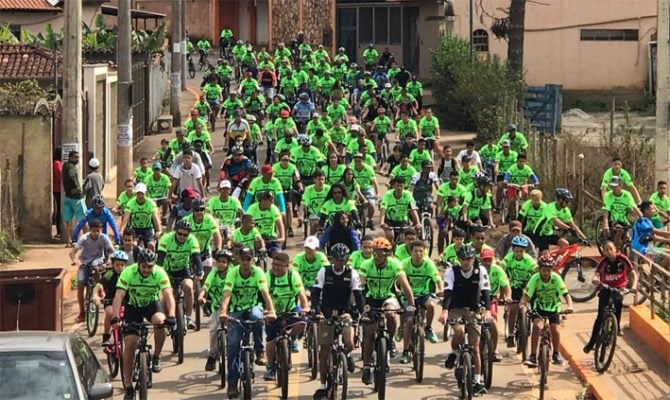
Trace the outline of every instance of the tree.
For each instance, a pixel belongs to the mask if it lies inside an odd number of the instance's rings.
[[[511,72],[515,73],[520,77],[523,73],[524,32],[525,28],[525,14],[526,0],[511,0],[510,8],[509,21],[508,50],[508,61]]]

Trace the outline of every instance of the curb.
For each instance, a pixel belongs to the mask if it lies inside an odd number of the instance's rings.
[[[599,374],[592,369],[591,365],[587,365],[582,361],[578,360],[576,354],[581,354],[582,351],[577,344],[571,341],[567,347],[563,339],[559,345],[560,351],[568,361],[570,366],[582,381],[587,384],[589,390],[597,400],[608,400],[618,398],[609,388],[608,385],[599,379]]]
[[[630,327],[637,337],[658,355],[666,364],[670,364],[670,340],[669,325],[662,321],[660,317],[653,319],[645,318],[643,313],[648,315],[651,309],[643,304],[638,306],[631,306],[629,309]]]

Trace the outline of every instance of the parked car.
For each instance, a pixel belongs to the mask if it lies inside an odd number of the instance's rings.
[[[72,333],[41,331],[15,331],[13,332],[0,332],[0,395],[0,399],[25,400],[43,399],[90,400],[112,398],[113,391],[108,374],[102,367],[87,342],[78,334]]]

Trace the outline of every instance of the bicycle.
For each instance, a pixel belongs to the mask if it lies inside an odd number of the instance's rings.
[[[390,365],[390,351],[388,346],[392,339],[387,327],[386,317],[385,313],[399,313],[404,311],[401,309],[392,309],[374,308],[367,306],[361,318],[367,317],[372,324],[376,325],[374,340],[374,347],[372,363],[373,373],[373,391],[377,392],[378,400],[384,400],[386,392],[386,377],[389,371]]]
[[[605,315],[600,329],[596,334],[594,350],[594,362],[596,369],[599,373],[603,373],[607,371],[613,359],[617,341],[619,327],[616,315],[616,311],[614,301],[616,295],[623,296],[630,292],[628,289],[621,289],[613,288],[603,283],[600,288],[608,290],[608,302],[605,311]]]
[[[517,314],[517,318],[514,327],[513,335],[517,344],[516,349],[517,354],[522,354],[522,361],[526,361],[528,354],[528,340],[530,333],[530,328],[531,321],[528,313],[523,314],[520,308]],[[506,308],[504,315],[505,333],[506,337],[510,335],[508,331],[508,314],[509,310]],[[518,304],[520,300],[509,300],[505,302],[500,302],[498,303],[507,305],[512,304]]]
[[[177,354],[177,364],[182,364],[184,357],[184,337],[187,333],[187,329],[185,323],[184,296],[182,285],[183,279],[172,277],[170,279],[174,291],[175,303],[175,312],[176,324],[170,334],[173,344],[173,354]]]
[[[580,241],[566,247],[556,249],[550,252],[551,256],[558,260],[554,268],[555,272],[560,273],[573,300],[577,302],[585,302],[590,300],[595,296],[597,288],[591,284],[590,279],[596,271],[598,265],[598,261],[591,257],[583,257],[579,250],[580,245],[588,245],[589,241]]]
[[[267,263],[267,251],[265,250],[256,250],[255,255],[256,257],[255,264],[263,269],[263,271],[267,271],[268,266]]]
[[[139,399],[144,400],[148,399],[148,389],[152,387],[152,347],[148,342],[149,331],[153,326],[153,329],[162,329],[163,327],[154,326],[153,324],[144,322],[139,323],[135,322],[125,323],[125,327],[135,330],[139,333],[139,343],[136,351],[132,379],[135,387],[135,391],[139,394]]]
[[[459,390],[460,399],[472,399],[474,392],[474,352],[472,348],[469,344],[467,330],[465,330],[464,342],[458,346],[456,350],[457,354],[456,364],[454,370]],[[453,328],[453,326],[458,324],[465,325],[466,321],[462,318],[450,319],[448,323]],[[476,323],[482,327],[482,328],[489,324],[480,320]]]
[[[243,332],[241,352],[240,379],[238,384],[240,385],[240,392],[243,399],[250,400],[252,397],[252,383],[255,377],[254,366],[254,354],[252,332],[255,326],[263,323],[263,321],[247,320],[241,320],[233,318],[230,318],[228,322],[238,324],[243,328]]]
[[[204,70],[207,71],[210,69],[210,63],[208,59],[208,51],[200,50],[199,49],[200,58],[198,62],[198,66],[200,71]]]
[[[502,222],[503,224],[507,223],[511,220],[517,218],[519,214],[519,209],[522,203],[521,193],[535,186],[532,184],[526,184],[522,185],[507,183],[505,187],[500,206]],[[510,205],[511,205],[514,213],[510,215]]]
[[[421,383],[423,379],[424,362],[425,352],[425,329],[426,323],[425,314],[426,310],[425,306],[425,302],[417,301],[417,308],[413,316],[413,326],[411,344],[409,349],[412,356],[413,368],[415,372],[415,379],[417,383]],[[434,295],[425,295],[426,301],[429,301],[436,298]]]
[[[93,300],[94,293],[96,289],[96,286],[100,280],[104,269],[104,264],[100,264],[101,260],[97,260],[85,266],[85,268],[90,268],[90,275],[86,286],[85,287],[85,298],[86,326],[89,338],[96,335],[99,319],[100,309],[100,305],[95,303]]]
[[[193,310],[195,319],[194,322],[196,327],[195,331],[200,331],[201,327],[201,320],[203,313],[202,305],[200,303],[197,299],[194,299],[194,303]],[[200,293],[201,289],[201,280],[194,277],[193,282],[194,287],[192,292],[196,293]]]
[[[494,344],[491,337],[490,329],[497,329],[489,324],[491,323],[486,323],[481,325],[481,330],[479,346],[480,350],[481,369],[481,373],[485,388],[489,389],[492,384],[493,369],[494,349]]]
[[[275,361],[277,374],[276,375],[277,383],[281,390],[281,399],[288,399],[288,394],[289,374],[292,367],[291,352],[290,348],[291,338],[289,334],[290,329],[288,329],[288,319],[299,316],[295,313],[290,312],[288,313],[280,313],[277,317],[277,322],[279,325],[278,336],[276,340],[276,352]]]
[[[308,359],[308,366],[310,369],[310,379],[313,380],[317,378],[318,370],[318,338],[317,323],[312,316],[308,320],[305,332],[304,341],[306,351],[307,349]]]
[[[609,234],[604,234],[603,227],[602,214],[597,214],[594,223],[594,230],[596,234],[596,244],[601,255],[604,255],[603,248],[605,242],[612,240],[620,250],[620,252],[631,258],[630,246],[631,242],[630,231],[628,227],[624,227],[621,223],[615,222],[609,224],[610,230]],[[616,243],[616,237],[620,238],[621,243]]]
[[[190,79],[194,79],[195,78],[195,74],[196,72],[194,63],[192,57],[191,53],[187,54],[188,66],[188,75]]]
[[[419,209],[421,225],[421,229],[420,236],[424,242],[428,253],[429,257],[432,256],[433,248],[433,241],[434,241],[432,221],[432,200],[428,199],[427,201],[424,201],[419,204]]]
[[[546,387],[549,363],[551,359],[549,351],[551,347],[551,331],[549,321],[549,317],[545,315],[544,316],[533,310],[529,310],[527,313],[530,319],[539,318],[543,319],[543,326],[539,333],[540,341],[539,353],[537,360],[538,367],[540,371],[540,382],[539,393],[540,391],[539,399],[543,400]],[[558,314],[567,314],[565,310]]]
[[[350,324],[335,315],[326,321],[327,324],[334,327],[334,340],[332,344],[330,362],[326,379],[328,391],[327,398],[331,400],[346,400],[348,388],[348,371],[346,351],[342,338],[342,330]]]
[[[360,228],[358,229],[360,234],[360,238],[366,237],[365,236],[367,228],[367,216],[368,204],[367,199],[362,200],[358,199],[356,203],[356,208],[360,224]]]
[[[103,351],[106,355],[107,363],[110,373],[110,378],[113,379],[120,373],[122,383],[123,381],[123,358],[124,346],[121,328],[117,326],[113,326],[110,333],[113,341],[113,346],[109,347],[107,346],[103,347]],[[124,306],[122,306],[119,314],[121,319],[123,316]]]

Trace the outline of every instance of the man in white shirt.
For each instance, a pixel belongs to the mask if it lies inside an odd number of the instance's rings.
[[[481,172],[483,169],[481,158],[479,154],[475,149],[475,143],[472,141],[468,141],[466,144],[466,149],[460,151],[456,158],[461,165],[462,163],[462,158],[467,155],[471,158],[472,165],[476,165]]]
[[[170,192],[174,193],[176,188],[178,188],[177,193],[181,193],[185,189],[189,187],[198,192],[201,197],[205,199],[206,193],[203,186],[202,179],[203,172],[198,165],[193,163],[193,154],[191,150],[183,150],[183,163],[174,168],[173,175],[173,184]]]

